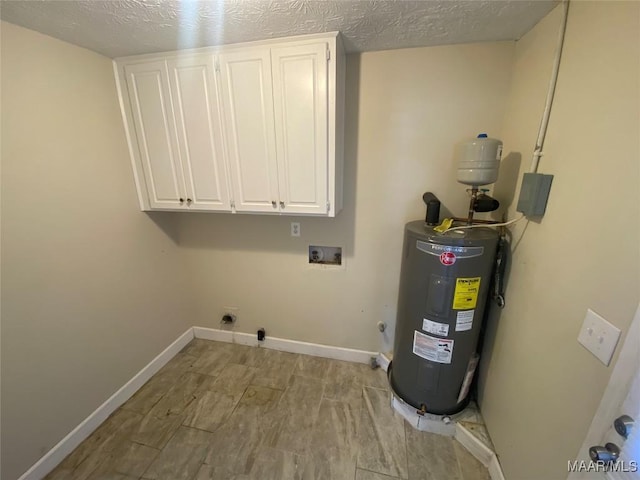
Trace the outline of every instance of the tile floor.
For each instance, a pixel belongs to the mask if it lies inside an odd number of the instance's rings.
[[[488,471],[453,439],[413,430],[390,406],[390,395],[385,373],[363,365],[265,349],[195,339],[107,420],[48,476],[47,480],[119,479],[182,480],[280,479],[323,480],[390,480],[394,479],[463,480],[489,480]]]

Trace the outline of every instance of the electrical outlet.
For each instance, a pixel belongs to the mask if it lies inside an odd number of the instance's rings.
[[[611,360],[620,336],[620,330],[592,310],[588,309],[581,329],[577,341],[593,354],[603,363],[608,366]]]
[[[300,223],[298,222],[291,222],[291,236],[294,237],[300,237],[301,232]]]

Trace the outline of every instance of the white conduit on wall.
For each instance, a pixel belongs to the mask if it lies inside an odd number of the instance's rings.
[[[558,40],[552,72],[544,110],[533,155],[530,171],[537,174],[540,158],[543,155],[542,151],[549,121],[550,112],[552,105],[558,76],[559,68],[564,42],[569,6],[569,0],[563,0],[562,6],[563,8],[563,15],[558,36]]]

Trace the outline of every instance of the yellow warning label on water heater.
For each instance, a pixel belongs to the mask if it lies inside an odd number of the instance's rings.
[[[455,310],[461,310],[474,309],[476,306],[480,285],[481,277],[473,277],[469,278],[456,278],[456,286],[453,299],[453,304],[452,308]]]

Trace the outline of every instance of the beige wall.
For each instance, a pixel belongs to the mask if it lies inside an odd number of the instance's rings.
[[[540,223],[519,224],[514,233],[514,253],[507,294],[507,306],[489,330],[495,336],[485,354],[486,377],[481,401],[482,411],[508,479],[564,479],[567,475],[567,460],[575,458],[595,412],[613,367],[605,367],[576,341],[587,307],[592,309],[626,332],[639,301],[640,185],[640,112],[639,108],[640,10],[639,2],[571,2],[564,55],[540,172],[555,175],[546,214]],[[517,43],[513,82],[503,132],[506,153],[522,153],[523,172],[528,170],[545,96],[560,17],[559,7]]]
[[[177,249],[173,240],[170,221],[160,215],[152,218],[138,211],[133,179],[117,99],[110,60],[100,55],[3,22],[1,37],[2,98],[2,400],[2,479],[14,480],[193,323],[181,299],[184,292]]]
[[[423,192],[430,190],[436,193],[447,207],[462,213],[467,202],[464,187],[456,183],[452,161],[454,144],[481,131],[499,136],[510,78],[513,42],[504,42],[378,52],[349,57],[347,62],[345,178],[345,208],[335,219],[291,217],[195,214],[181,216],[180,245],[184,248],[193,292],[197,300],[194,325],[218,327],[222,306],[240,307],[237,331],[252,332],[264,326],[268,335],[318,343],[378,351],[382,340],[375,324],[380,320],[388,321],[391,332],[394,326],[404,223],[424,217]],[[345,263],[344,269],[311,268],[306,262],[309,244],[342,246]],[[302,236],[298,238],[289,237],[289,225],[292,220],[300,221]]]

